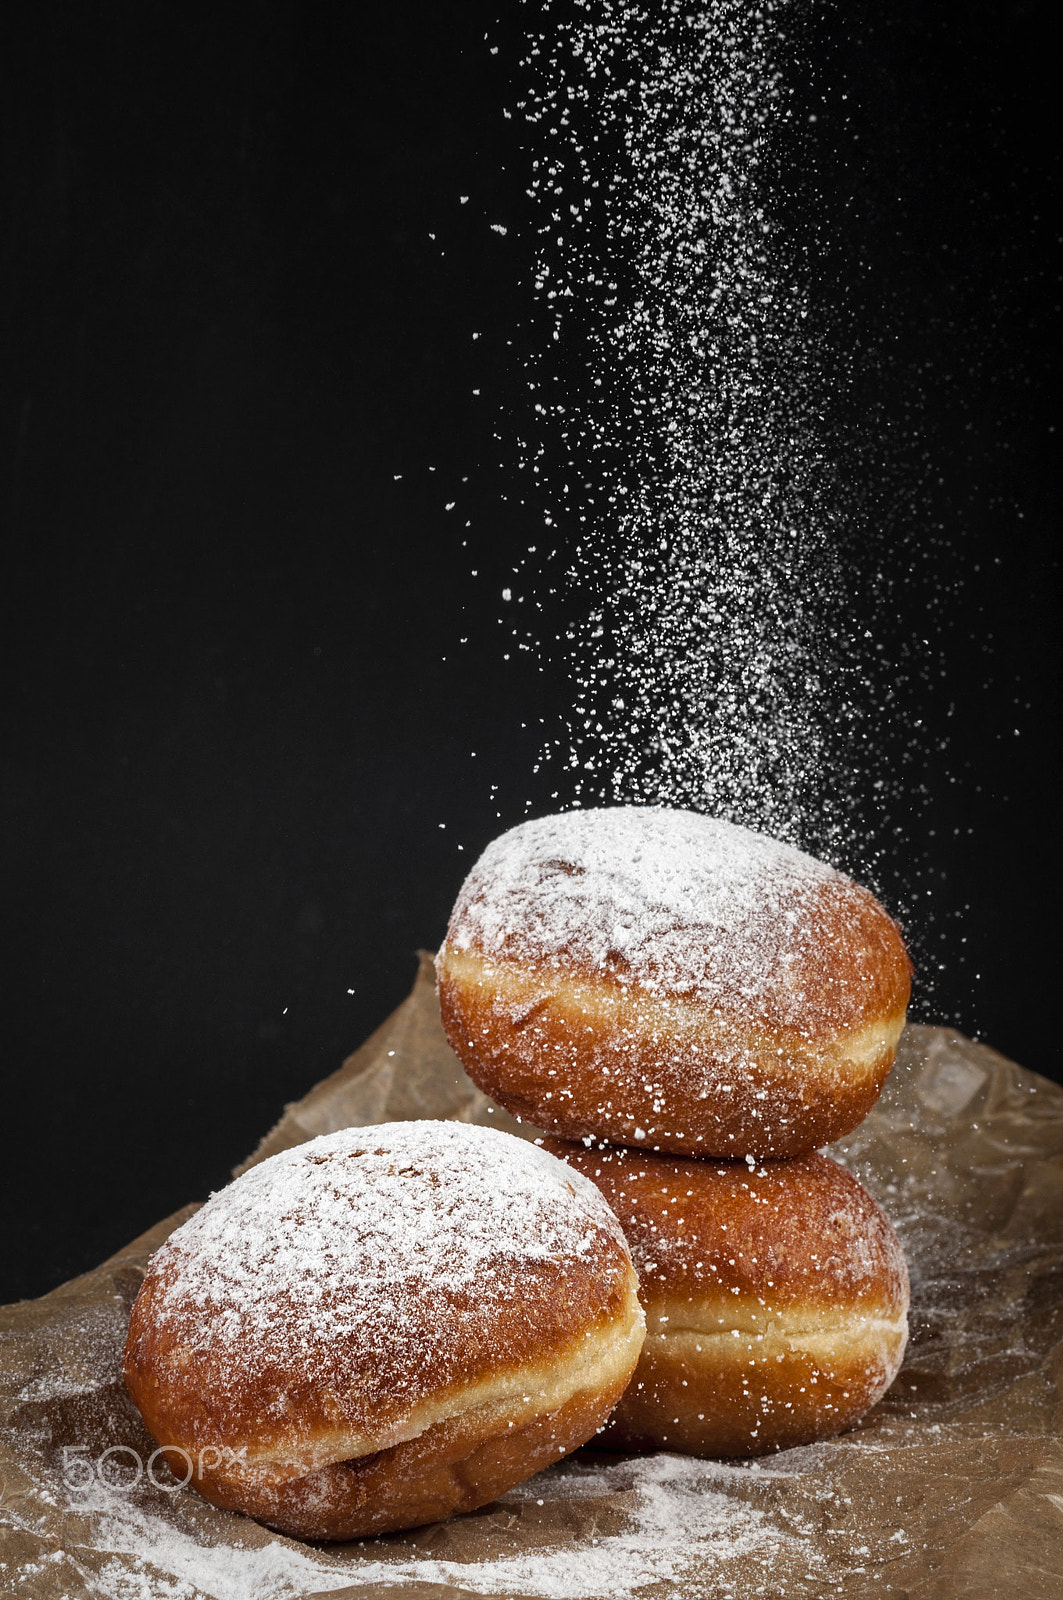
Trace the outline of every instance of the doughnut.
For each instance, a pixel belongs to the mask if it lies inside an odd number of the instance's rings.
[[[657,807],[618,807],[565,813],[522,823],[487,846],[460,891],[436,965],[442,1022],[451,1045],[476,1084],[520,1119],[564,1139],[594,1138],[683,1155],[790,1158],[835,1140],[861,1122],[882,1090],[905,1020],[912,971],[898,928],[870,893],[827,865],[785,844],[718,819]]]
[[[480,1506],[595,1435],[631,1378],[645,1332],[635,1277],[621,1226],[594,1184],[535,1145],[496,1130],[458,1123],[409,1122],[350,1129],[322,1136],[266,1160],[213,1196],[153,1257],[131,1313],[123,1364],[127,1388],[175,1475],[217,1506],[245,1513],[288,1535],[324,1540],[351,1539],[422,1524]]]
[[[596,1183],[616,1213],[631,1244],[648,1331],[634,1379],[599,1439],[606,1448],[637,1451],[662,1449],[707,1456],[752,1456],[828,1437],[852,1426],[884,1394],[900,1367],[907,1339],[908,1277],[900,1242],[879,1206],[850,1172],[821,1154],[759,1165],[688,1160],[630,1150],[586,1147],[548,1139],[546,1146]]]

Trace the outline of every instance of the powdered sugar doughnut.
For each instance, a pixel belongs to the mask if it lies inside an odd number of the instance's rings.
[[[634,1370],[645,1329],[628,1250],[618,1222],[593,1184],[540,1149],[495,1130],[455,1123],[415,1122],[351,1129],[315,1139],[255,1166],[212,1199],[156,1252],[132,1311],[124,1363],[127,1386],[155,1440],[175,1451],[173,1469],[209,1500],[303,1538],[345,1539],[424,1523],[479,1506],[591,1437],[605,1420]]]
[[[908,1278],[900,1242],[879,1206],[850,1172],[820,1154],[760,1165],[687,1160],[613,1148],[591,1149],[548,1139],[547,1146],[598,1185],[622,1223],[631,1246],[648,1332],[634,1378],[601,1437],[606,1446],[629,1450],[667,1449],[708,1456],[749,1456],[830,1436],[850,1427],[884,1394],[900,1366],[907,1338]]]
[[[476,1083],[516,1115],[565,1138],[591,1136],[685,1155],[790,1157],[827,1143],[855,1127],[878,1098],[904,1025],[911,971],[899,930],[872,895],[835,870],[797,850],[736,825],[688,812],[649,807],[577,811],[522,823],[487,847],[460,892],[437,963],[442,1019],[449,1041]]]

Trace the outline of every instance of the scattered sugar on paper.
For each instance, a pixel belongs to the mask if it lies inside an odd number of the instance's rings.
[[[293,1600],[311,1590],[321,1593],[364,1585],[453,1584],[459,1592],[540,1597],[544,1600],[624,1600],[661,1581],[679,1581],[690,1571],[719,1581],[725,1594],[745,1592],[743,1577],[763,1583],[782,1552],[796,1553],[801,1529],[782,1533],[762,1512],[709,1487],[720,1465],[661,1454],[601,1467],[567,1463],[523,1484],[500,1501],[515,1511],[523,1504],[587,1503],[597,1497],[622,1497],[627,1525],[620,1532],[581,1541],[577,1550],[571,1542],[474,1561],[406,1557],[400,1546],[391,1546],[391,1559],[373,1559],[371,1541],[364,1557],[299,1550],[285,1541],[258,1548],[208,1546],[167,1519],[97,1485],[83,1502],[99,1516],[93,1545],[122,1558],[100,1572],[101,1592],[128,1600],[247,1600]]]
[[[341,1589],[360,1579],[361,1569],[347,1565],[341,1570],[308,1548],[305,1553],[287,1542],[272,1541],[261,1546],[210,1545],[129,1497],[97,1486],[85,1498],[86,1508],[97,1512],[92,1547],[118,1557],[100,1570],[95,1591],[122,1600],[247,1600],[293,1600],[308,1593]]]
[[[754,1563],[762,1578],[782,1548],[796,1545],[792,1536],[779,1532],[761,1512],[704,1486],[711,1467],[689,1458],[659,1454],[606,1467],[557,1469],[519,1487],[502,1501],[578,1500],[627,1492],[634,1496],[630,1526],[621,1533],[581,1540],[577,1558],[572,1546],[534,1551],[477,1563],[421,1560],[398,1570],[406,1580],[452,1582],[476,1593],[540,1596],[553,1600],[597,1600],[604,1595],[625,1598],[654,1583],[680,1580],[693,1568],[704,1579],[706,1562],[717,1564],[713,1577],[731,1587],[742,1563]]]

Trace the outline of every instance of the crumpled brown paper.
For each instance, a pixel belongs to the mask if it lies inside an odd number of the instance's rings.
[[[353,1546],[305,1546],[206,1504],[167,1474],[125,1393],[117,1368],[127,1317],[149,1254],[188,1211],[166,1220],[99,1268],[41,1298],[0,1310],[0,1593],[48,1600],[102,1595],[119,1600],[292,1600],[298,1597],[548,1596],[568,1600],[629,1596],[909,1597],[913,1600],[1059,1600],[1063,1583],[1063,1091],[950,1029],[909,1027],[883,1097],[864,1124],[834,1148],[884,1204],[904,1241],[912,1276],[911,1340],[903,1370],[885,1400],[851,1434],[748,1465],[582,1451],[478,1513],[410,1533]],[[524,1132],[471,1085],[441,1035],[429,962],[408,999],[340,1070],[288,1110],[248,1163],[340,1126],[409,1117],[453,1117]]]

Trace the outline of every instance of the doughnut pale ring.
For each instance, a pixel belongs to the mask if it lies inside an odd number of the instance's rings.
[[[594,1185],[541,1150],[503,1133],[464,1124],[419,1122],[343,1130],[275,1156],[244,1174],[174,1233],[154,1257],[133,1309],[125,1353],[125,1380],[152,1436],[174,1452],[173,1468],[206,1498],[302,1538],[347,1539],[420,1524],[479,1506],[594,1435],[623,1391],[637,1360],[645,1328],[629,1254],[620,1226]]]
[[[788,846],[720,820],[661,808],[617,808],[565,813],[521,824],[488,846],[462,887],[437,964],[441,1010],[446,1036],[475,1082],[517,1116],[564,1138],[588,1137],[687,1155],[792,1157],[838,1138],[861,1122],[881,1092],[905,1019],[911,969],[898,929],[875,899],[842,874]]]
[[[547,1146],[597,1183],[626,1229],[639,1279],[648,1333],[634,1378],[601,1437],[607,1447],[635,1450],[667,1449],[708,1456],[750,1456],[827,1437],[852,1425],[884,1394],[900,1366],[907,1338],[908,1278],[900,1243],[877,1203],[847,1170],[820,1154],[760,1166],[685,1160],[620,1149],[590,1148],[548,1139]]]

